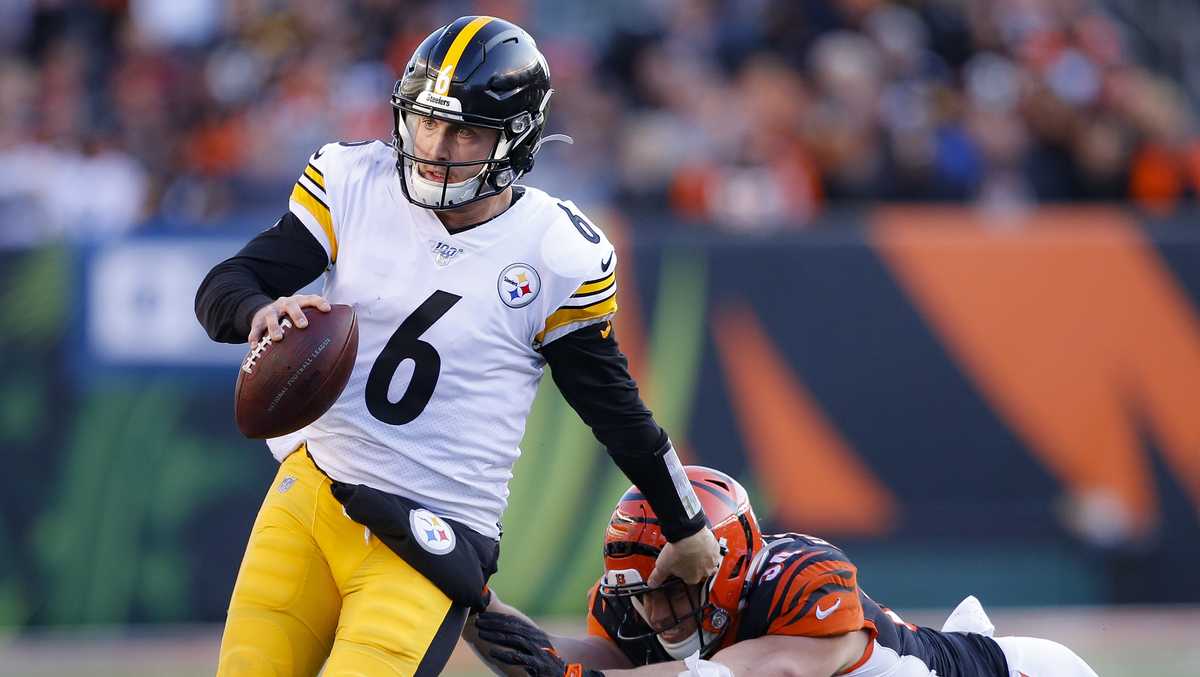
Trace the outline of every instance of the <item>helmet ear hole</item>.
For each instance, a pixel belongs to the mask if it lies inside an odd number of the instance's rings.
[[[513,182],[514,178],[512,169],[506,169],[491,173],[488,179],[488,183],[494,188],[501,190],[505,189]]]
[[[510,120],[507,125],[509,135],[515,138],[529,130],[533,125],[532,115],[526,111],[515,117]]]

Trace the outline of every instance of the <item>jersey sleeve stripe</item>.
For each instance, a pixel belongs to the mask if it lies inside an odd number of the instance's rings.
[[[333,227],[332,216],[328,206],[309,189],[297,181],[291,196],[291,200],[302,208],[316,220],[327,237],[330,245],[330,261],[336,263],[338,248],[337,239]]]
[[[840,592],[855,592],[854,584],[847,584],[838,580],[838,579],[824,581],[819,587],[804,591],[796,596],[790,608],[793,608],[803,600],[794,616],[798,618],[805,616],[812,607],[825,597]]]
[[[616,283],[615,273],[596,283],[581,285],[577,291],[572,296],[572,298],[578,298],[605,291],[612,287]]]
[[[559,311],[567,309],[583,309],[598,305],[615,296],[616,292],[616,288],[612,288],[604,293],[590,295],[583,298],[578,298],[573,297],[559,307]]]
[[[547,335],[562,327],[576,323],[589,323],[599,321],[615,313],[618,308],[615,294],[606,299],[584,307],[576,308],[562,308],[550,315],[546,322],[544,329],[538,333],[535,340],[537,344],[542,344]]]
[[[581,295],[577,294],[572,296],[560,306],[559,310],[567,308],[584,308],[592,306],[602,302],[617,294],[617,289],[615,283],[608,287],[591,294]]]
[[[607,288],[615,283],[615,270],[607,276],[595,280],[583,282],[573,295],[573,297],[580,297],[599,292]]]
[[[778,578],[782,584],[775,590],[772,601],[772,616],[783,615],[798,604],[802,595],[808,590],[810,583],[821,579],[832,566],[841,566],[845,569],[852,567],[839,553],[819,550],[810,552],[789,563]],[[805,573],[809,568],[816,566],[826,570],[813,573]]]
[[[857,596],[857,589],[852,571],[848,570],[824,572],[814,578],[808,578],[789,586],[789,592],[798,587],[785,604],[776,605],[771,614],[771,627],[778,628],[789,626],[806,626],[811,619],[817,621],[816,626],[823,627],[835,623],[824,623],[822,618],[809,619],[809,612],[823,600],[846,593],[844,605],[841,601],[836,602],[842,611],[853,612],[860,607]]]
[[[324,191],[326,189],[323,174],[310,163],[309,162],[304,171],[304,175],[312,181]]]
[[[323,204],[328,205],[328,197],[326,191],[319,186],[306,174],[302,174],[296,182],[316,199]]]
[[[324,211],[329,212],[329,208],[324,199],[320,196],[311,188],[302,181],[298,181],[297,186],[310,196]]]

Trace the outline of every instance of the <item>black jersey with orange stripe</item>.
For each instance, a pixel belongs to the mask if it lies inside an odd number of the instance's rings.
[[[940,677],[1008,677],[1008,667],[1000,647],[991,639],[978,634],[949,633],[905,623],[897,614],[873,601],[858,585],[857,569],[841,549],[819,538],[801,534],[789,533],[764,536],[764,547],[752,566],[739,612],[718,642],[705,650],[706,657],[732,644],[768,635],[827,637],[862,630],[872,633],[871,649],[884,646],[898,660],[904,656],[915,656]],[[647,626],[625,598],[605,599],[593,588],[589,597],[588,633],[610,639],[636,666],[672,660],[654,636],[625,639],[649,631]],[[872,663],[873,667],[885,658],[877,655]]]
[[[740,641],[767,635],[789,635],[815,637],[835,636],[864,628],[864,613],[859,594],[857,568],[839,548],[819,538],[801,534],[764,535],[764,548],[756,558],[748,577],[742,610],[734,624],[732,641]]]
[[[978,634],[948,633],[904,622],[895,612],[879,604],[859,587],[857,570],[840,548],[813,536],[789,533],[764,537],[764,549],[751,575],[744,606],[735,626],[735,637],[729,643],[766,635],[830,636],[857,630],[867,630],[873,638],[869,651],[882,647],[898,661],[905,656],[915,657],[940,677],[1008,677],[1008,667],[1002,651],[992,639]],[[883,656],[877,656],[872,667],[887,661]]]

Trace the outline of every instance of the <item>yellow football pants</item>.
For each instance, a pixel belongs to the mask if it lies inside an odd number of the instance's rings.
[[[454,606],[440,590],[361,526],[347,517],[329,489],[330,482],[301,448],[284,460],[256,518],[230,602],[217,671],[218,677],[313,676],[324,666],[324,676],[419,676],[439,674],[455,645],[466,618],[466,607]]]

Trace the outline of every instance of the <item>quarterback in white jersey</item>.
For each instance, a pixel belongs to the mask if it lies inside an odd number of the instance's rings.
[[[412,499],[438,514],[458,520],[478,532],[495,539],[526,418],[546,361],[538,350],[580,327],[607,321],[617,310],[616,258],[612,246],[575,206],[527,186],[513,206],[485,223],[450,234],[434,212],[412,205],[403,195],[397,176],[395,150],[380,142],[352,146],[328,145],[315,154],[294,192],[291,210],[325,248],[332,263],[321,295],[330,302],[355,305],[359,322],[359,354],[348,385],[332,409],[312,425],[290,436],[269,441],[280,461],[304,442],[318,465],[340,481],[367,485]],[[403,361],[411,360],[410,374],[399,374]]]
[[[524,424],[545,365],[564,396],[655,509],[667,540],[653,577],[697,582],[715,570],[720,550],[667,436],[641,401],[610,322],[617,309],[616,255],[609,241],[573,204],[515,182],[531,168],[544,134],[550,87],[548,65],[529,34],[505,20],[465,16],[433,32],[417,49],[391,95],[395,122],[391,144],[376,141],[326,144],[310,157],[291,193],[288,213],[208,274],[197,293],[196,314],[212,338],[225,342],[283,340],[281,317],[305,327],[304,307],[327,312],[332,302],[354,305],[359,321],[359,350],[348,384],[331,410],[303,430],[268,442],[281,467],[256,519],[232,596],[217,674],[317,674],[437,674],[445,662],[470,610],[487,606],[487,579],[496,569],[501,518]],[[324,274],[321,295],[296,295],[296,291]]]

